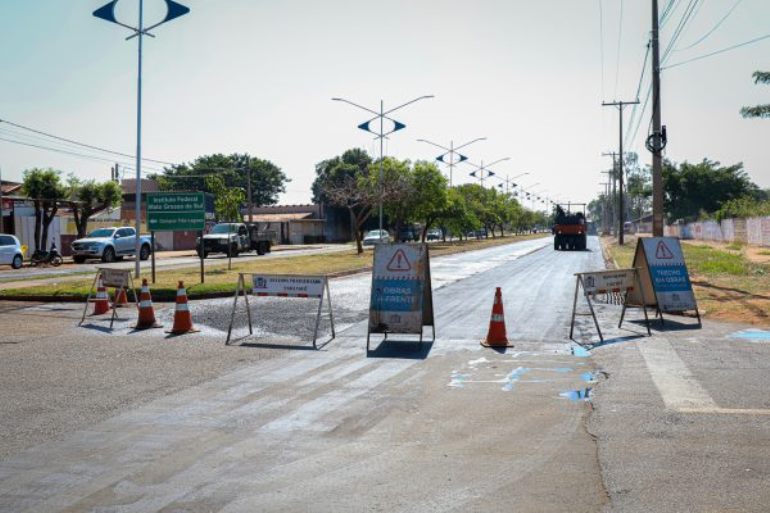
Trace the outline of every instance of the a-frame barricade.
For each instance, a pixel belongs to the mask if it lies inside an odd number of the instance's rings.
[[[102,288],[116,288],[116,297],[123,292],[131,291],[134,297],[134,301],[138,311],[139,305],[139,300],[133,280],[132,274],[130,270],[106,268],[97,268],[94,278],[85,303],[82,316],[78,326],[81,326],[85,320],[89,304],[94,301],[94,291],[98,283]],[[111,305],[112,314],[110,320],[110,330],[112,330],[117,314],[117,309],[115,305]]]

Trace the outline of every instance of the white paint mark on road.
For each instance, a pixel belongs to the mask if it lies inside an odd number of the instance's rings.
[[[716,404],[706,391],[700,385],[667,339],[662,338],[652,341],[638,342],[637,346],[644,358],[654,383],[658,389],[667,409],[678,410],[684,408],[717,408]]]

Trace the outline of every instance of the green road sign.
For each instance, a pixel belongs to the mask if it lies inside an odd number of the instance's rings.
[[[203,192],[190,192],[168,193],[147,193],[147,222],[149,231],[196,231],[203,230],[205,225],[205,204]]]

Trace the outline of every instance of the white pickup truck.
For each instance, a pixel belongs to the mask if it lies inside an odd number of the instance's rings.
[[[135,256],[136,240],[136,230],[131,227],[112,227],[95,229],[85,238],[76,240],[71,244],[74,263],[82,263],[89,259],[100,259],[104,262],[112,262],[125,256]],[[141,246],[139,256],[140,260],[147,260],[152,252],[151,240],[149,236],[140,236]]]

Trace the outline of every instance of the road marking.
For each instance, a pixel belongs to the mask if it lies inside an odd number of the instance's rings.
[[[684,413],[725,414],[764,415],[770,415],[770,409],[735,409],[719,407],[705,389],[701,386],[667,339],[661,337],[657,340],[637,342],[637,346],[644,358],[651,376],[665,404],[666,408]]]

